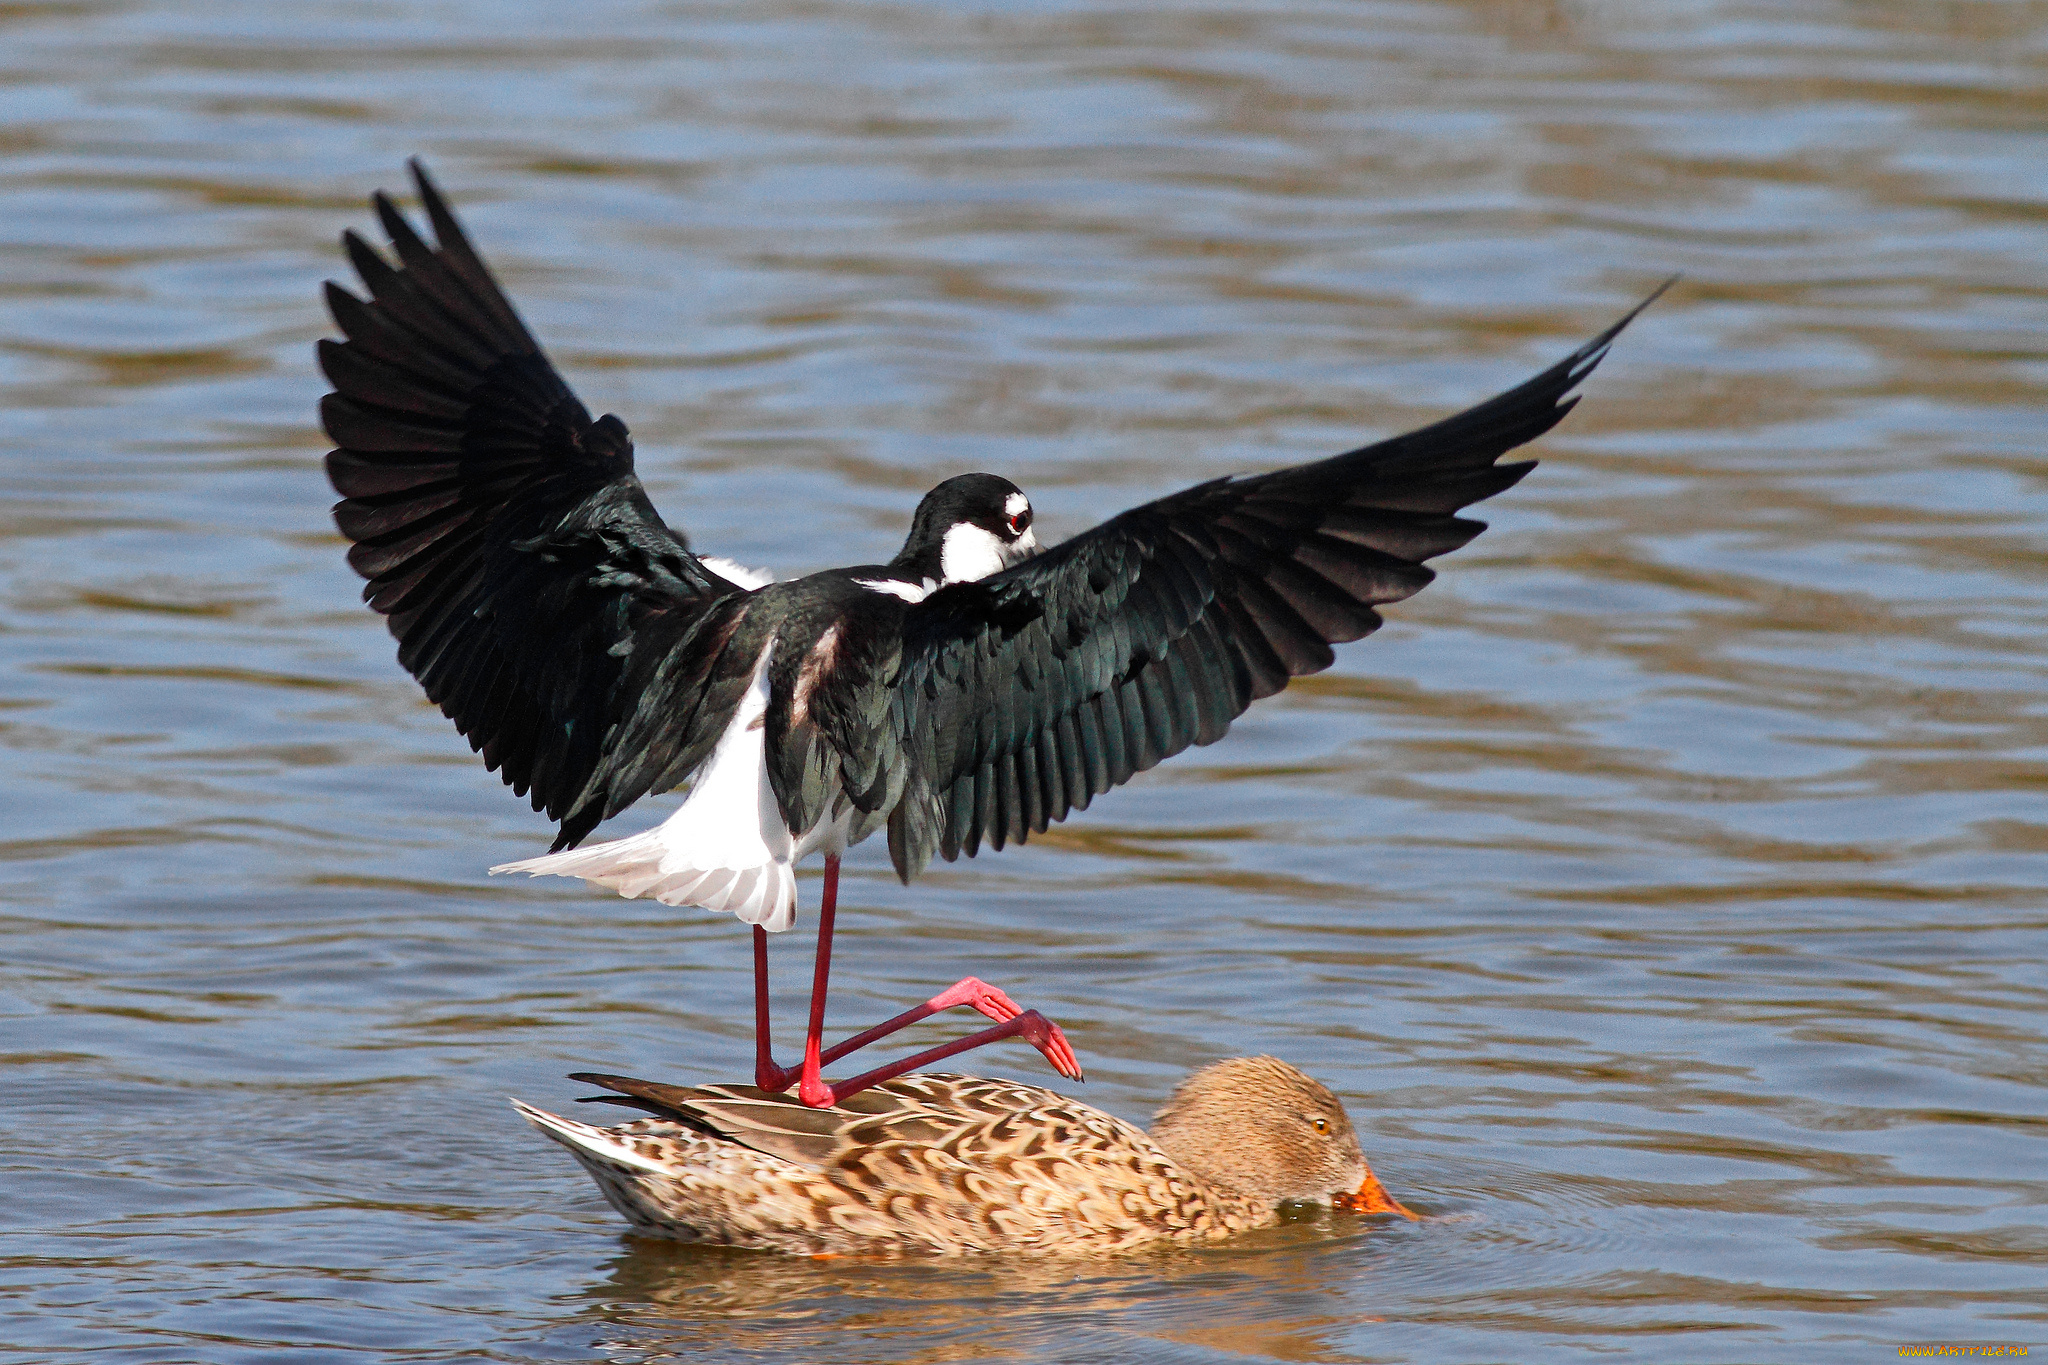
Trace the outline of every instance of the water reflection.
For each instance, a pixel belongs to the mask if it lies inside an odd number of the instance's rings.
[[[653,1359],[661,1352],[741,1358],[750,1340],[775,1341],[774,1351],[789,1358],[931,1361],[1041,1358],[1046,1351],[1119,1352],[1133,1360],[1173,1358],[1172,1345],[1185,1344],[1257,1359],[1310,1362],[1366,1360],[1334,1343],[1359,1321],[1356,1282],[1371,1275],[1375,1234],[1333,1227],[1330,1215],[1262,1230],[1226,1248],[1160,1250],[1096,1261],[1019,1260],[948,1262],[773,1257],[633,1239],[602,1285],[586,1291],[592,1314],[611,1329],[607,1345]]]

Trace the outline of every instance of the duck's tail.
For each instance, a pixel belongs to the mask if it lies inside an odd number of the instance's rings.
[[[790,1210],[805,1211],[813,1203],[815,1177],[793,1181],[790,1163],[700,1132],[674,1119],[646,1116],[616,1128],[604,1128],[565,1118],[512,1099],[513,1108],[538,1130],[570,1151],[597,1185],[605,1200],[640,1232],[683,1241],[747,1247],[820,1251],[829,1249],[800,1219],[792,1224]]]
[[[594,1163],[660,1175],[669,1173],[669,1167],[653,1157],[637,1151],[632,1143],[614,1131],[562,1117],[511,1098],[510,1102],[517,1112],[537,1129],[570,1150],[598,1178],[601,1185],[608,1184]]]
[[[675,1164],[657,1155],[667,1144],[634,1140],[632,1135],[575,1121],[536,1108],[513,1098],[510,1104],[534,1127],[569,1150],[594,1181],[608,1204],[640,1230],[661,1235],[697,1241],[700,1236],[662,1194],[674,1188]]]

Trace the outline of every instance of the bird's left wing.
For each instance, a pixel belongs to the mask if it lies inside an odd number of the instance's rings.
[[[992,578],[943,588],[910,610],[890,723],[908,775],[889,824],[892,858],[906,881],[938,854],[948,859],[1018,841],[1190,745],[1214,742],[1250,703],[1334,662],[1331,643],[1359,639],[1382,624],[1375,606],[1408,598],[1434,578],[1424,561],[1462,546],[1485,527],[1455,513],[1518,482],[1535,463],[1496,464],[1500,456],[1551,429],[1577,401],[1572,392],[1600,361],[1618,334],[1662,289],[1597,337],[1536,377],[1470,410],[1416,431],[1311,464],[1202,484],[1132,510]]]
[[[398,258],[395,266],[351,231],[343,240],[370,297],[328,284],[328,304],[347,340],[320,342],[320,361],[336,389],[322,401],[322,420],[338,447],[327,459],[337,519],[371,606],[388,617],[402,663],[505,781],[562,825],[556,848],[570,845],[643,793],[676,785],[705,758],[754,671],[755,656],[737,645],[750,598],[743,586],[707,568],[653,508],[635,472],[627,427],[611,414],[593,420],[541,350],[417,162],[412,169],[437,241],[429,246],[382,193],[373,201]]]

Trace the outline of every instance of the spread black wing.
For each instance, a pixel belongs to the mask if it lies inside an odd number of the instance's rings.
[[[1424,561],[1464,545],[1485,527],[1455,513],[1518,482],[1535,462],[1497,464],[1498,457],[1548,431],[1576,404],[1574,390],[1653,295],[1606,331],[1537,377],[1472,409],[1416,431],[1311,464],[1200,485],[1131,510],[991,579],[945,588],[911,610],[892,722],[912,772],[890,822],[890,848],[900,875],[914,877],[936,852],[948,859],[1018,841],[1190,745],[1213,743],[1251,703],[1333,663],[1332,643],[1359,639],[1382,624],[1374,606],[1407,598],[1433,579]]]
[[[342,499],[334,511],[370,605],[387,616],[403,664],[503,780],[562,825],[556,848],[569,846],[642,794],[679,783],[712,751],[723,719],[748,685],[755,660],[736,644],[749,600],[744,590],[706,570],[652,507],[635,473],[627,428],[610,414],[593,421],[536,344],[417,161],[411,166],[437,240],[428,246],[381,193],[373,201],[398,258],[395,266],[351,231],[342,240],[371,297],[365,300],[330,282],[327,300],[346,341],[322,340],[319,360],[335,388],[320,409],[334,449],[326,469]]]

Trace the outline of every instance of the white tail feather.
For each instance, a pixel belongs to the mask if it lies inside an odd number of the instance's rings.
[[[608,888],[629,899],[647,897],[669,905],[693,905],[714,911],[733,913],[744,922],[778,933],[794,925],[797,883],[791,863],[773,859],[749,868],[701,867],[668,841],[675,818],[638,836],[492,867],[491,873],[525,872],[529,874],[575,876]]]
[[[492,874],[511,872],[580,877],[632,899],[647,896],[669,905],[693,905],[731,914],[774,933],[789,929],[796,918],[796,884],[793,861],[802,854],[784,823],[766,771],[761,720],[767,705],[769,648],[764,647],[750,686],[682,806],[661,825],[634,836],[492,867]]]

